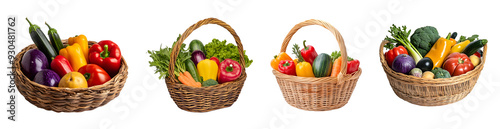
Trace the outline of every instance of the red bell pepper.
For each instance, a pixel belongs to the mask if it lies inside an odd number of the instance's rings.
[[[359,66],[360,64],[359,60],[355,59],[353,60],[351,60],[347,62],[347,72],[345,73],[350,74],[354,72],[358,71]]]
[[[469,58],[466,54],[456,52],[449,55],[443,65],[443,68],[449,72],[451,76],[457,76],[466,73],[471,70],[475,68],[474,67]]]
[[[218,64],[216,65],[220,67],[220,62],[218,58],[216,57],[211,57],[210,60],[212,60],[216,62]]]
[[[102,68],[99,66],[95,64],[88,64],[83,66],[77,71],[79,72],[82,74],[83,74],[87,81],[88,87],[93,87],[91,86],[99,85],[103,84],[111,79],[107,72]]]
[[[73,71],[73,69],[71,65],[67,59],[63,56],[59,55],[52,60],[51,65],[51,69],[57,73],[60,77],[62,77],[68,73]]]
[[[295,67],[296,67],[293,61],[294,60],[283,60],[279,62],[278,68],[279,72],[290,75],[294,75],[294,76],[296,75],[296,71]]]
[[[219,70],[218,82],[221,84],[223,83],[232,81],[237,79],[241,74],[242,70],[241,66],[238,62],[231,59],[226,59],[220,63]]]
[[[400,55],[401,54],[408,54],[407,50],[402,46],[397,46],[399,47],[396,47],[386,52],[385,55],[386,61],[390,68],[391,66],[392,68],[392,64],[396,56]]]
[[[120,68],[121,64],[121,53],[120,49],[117,44],[110,40],[103,40],[96,44],[92,45],[89,51],[89,63],[92,64],[96,64],[102,67],[111,77],[115,76],[118,72]]]
[[[301,49],[301,54],[304,60],[305,61],[310,62],[308,63],[313,64],[314,59],[318,56],[317,52],[316,52],[314,47],[310,45],[305,46],[307,45],[305,44],[306,40],[305,39],[303,42],[304,47],[305,48]]]

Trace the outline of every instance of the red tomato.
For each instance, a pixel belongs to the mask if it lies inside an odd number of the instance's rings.
[[[462,53],[455,52],[455,53],[450,54],[446,59],[442,67],[450,73],[450,75],[455,76],[457,76],[466,73],[471,70],[475,68],[474,67],[470,60],[468,56]]]

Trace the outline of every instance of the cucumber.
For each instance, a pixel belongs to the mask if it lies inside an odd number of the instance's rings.
[[[186,69],[186,71],[188,71],[196,82],[202,82],[201,78],[200,77],[196,66],[192,60],[189,59],[185,61]]]
[[[33,41],[39,50],[43,52],[41,53],[44,53],[48,60],[47,60],[49,63],[58,55],[55,49],[52,47],[50,42],[42,31],[39,26],[35,24],[31,24],[27,17],[26,19],[30,25],[29,30],[30,35]]]
[[[330,55],[323,53],[321,53],[315,58],[312,65],[313,69],[313,74],[314,72],[315,77],[325,77],[330,75],[332,70],[332,63]]]
[[[465,55],[470,56],[472,55],[485,45],[488,41],[486,39],[482,39],[480,40],[476,40],[470,43],[465,47],[463,52],[461,53],[467,54]]]
[[[207,54],[205,50],[205,48],[203,44],[200,40],[195,39],[191,41],[189,45],[189,50],[191,53],[196,50],[200,50],[205,54]]]
[[[61,40],[59,35],[58,34],[56,29],[50,27],[48,23],[45,22],[45,23],[49,29],[48,33],[50,41],[53,47],[57,53],[58,53],[60,49],[64,48],[64,47]]]

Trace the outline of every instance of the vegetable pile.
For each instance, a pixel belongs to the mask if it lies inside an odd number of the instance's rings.
[[[68,38],[68,45],[64,46],[57,31],[46,23],[49,29],[48,34],[49,40],[42,31],[38,25],[32,24],[26,17],[26,19],[30,25],[29,32],[32,39],[38,49],[32,49],[27,51],[23,56],[21,60],[21,70],[29,79],[39,84],[51,87],[74,88],[86,88],[103,84],[108,81],[117,74],[121,65],[121,51],[117,44],[109,40],[103,40],[98,43],[93,45],[89,48],[87,39],[85,35],[76,35],[78,36]]]
[[[217,39],[214,39],[205,46],[201,41],[196,39],[191,41],[188,48],[186,50],[186,44],[182,43],[178,56],[175,61],[175,66],[169,66],[170,58],[173,48],[181,36],[181,34],[169,49],[169,47],[162,48],[160,45],[160,50],[149,50],[148,52],[153,61],[149,61],[150,67],[156,67],[155,73],[160,73],[159,80],[170,76],[168,72],[170,67],[175,67],[174,75],[184,85],[196,87],[207,87],[233,81],[240,77],[243,69],[240,60],[239,52],[237,46],[231,43],[226,43],[226,39],[222,42]],[[249,57],[244,53],[245,66],[247,67],[254,61],[247,58]]]
[[[293,59],[288,55],[284,52],[279,53],[279,54],[274,56],[274,59],[271,60],[271,66],[273,69],[285,74],[296,76],[305,77],[325,77],[329,76],[333,77],[337,77],[340,72],[342,62],[342,58],[340,52],[335,51],[330,55],[323,53],[318,55],[313,46],[304,44],[306,42],[304,39],[303,44],[304,48],[300,49],[298,44],[293,44],[293,53],[296,57],[296,59]],[[347,75],[358,71],[360,61],[348,57],[347,68]]]
[[[414,33],[410,36],[410,40],[408,40],[411,30],[407,30],[406,26],[399,27],[392,25],[389,30],[390,36],[386,36],[385,40],[391,42],[384,46],[387,50],[384,54],[388,66],[392,68],[394,71],[414,76],[428,79],[445,78],[449,78],[453,76],[458,76],[466,73],[474,69],[481,62],[482,54],[482,47],[487,44],[487,39],[478,39],[478,35],[473,35],[470,37],[461,36],[458,41],[454,40],[457,36],[457,32],[450,33],[445,37],[440,37],[436,28],[431,26],[427,26],[416,29]]]

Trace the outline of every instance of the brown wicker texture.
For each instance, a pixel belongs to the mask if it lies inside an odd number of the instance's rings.
[[[341,71],[337,77],[323,77],[319,78],[311,77],[302,77],[287,75],[274,70],[273,71],[285,99],[287,103],[294,107],[305,110],[316,111],[323,111],[335,109],[343,107],[348,101],[362,72],[361,67],[357,72],[350,74],[346,74],[347,68],[347,54],[343,38],[338,30],[328,23],[320,20],[311,19],[298,24],[293,27],[284,40],[281,48],[281,52],[286,52],[286,49],[293,35],[302,27],[312,25],[319,25],[329,30],[336,38],[341,51],[342,60]]]
[[[483,57],[479,65],[474,68],[473,70],[461,75],[449,78],[443,79],[425,79],[412,76],[401,73],[396,72],[389,67],[385,59],[384,52],[384,45],[390,42],[385,40],[381,42],[379,53],[380,61],[389,81],[390,84],[393,90],[398,97],[413,104],[424,106],[437,106],[444,105],[456,102],[462,99],[470,93],[476,83],[485,63],[487,50],[486,44],[483,49],[484,49]]]
[[[246,79],[245,64],[243,52],[243,47],[239,37],[233,29],[229,25],[222,21],[218,19],[214,18],[207,18],[196,23],[189,27],[182,35],[174,47],[171,55],[170,66],[174,66],[175,61],[179,53],[179,49],[186,38],[195,30],[200,27],[204,25],[211,24],[215,24],[220,26],[224,28],[229,31],[234,38],[236,42],[240,55],[240,60],[242,67],[242,71],[241,76],[237,79],[233,81],[208,87],[195,87],[184,85],[178,82],[174,75],[174,67],[169,67],[169,77],[165,79],[166,84],[171,97],[179,108],[187,111],[194,112],[206,112],[214,110],[231,106],[237,99],[243,86],[244,82]]]
[[[20,62],[24,53],[31,49],[37,49],[34,43],[22,49],[21,52],[16,55],[13,67],[15,68],[15,83],[19,91],[27,101],[40,108],[57,112],[79,112],[91,110],[106,104],[118,96],[126,81],[128,73],[128,67],[126,62],[123,57],[121,67],[118,74],[109,81],[101,85],[97,85],[89,88],[64,88],[44,86],[32,81],[25,76],[21,70]],[[97,43],[93,41],[89,41],[89,45]],[[66,44],[67,40],[62,41]]]

